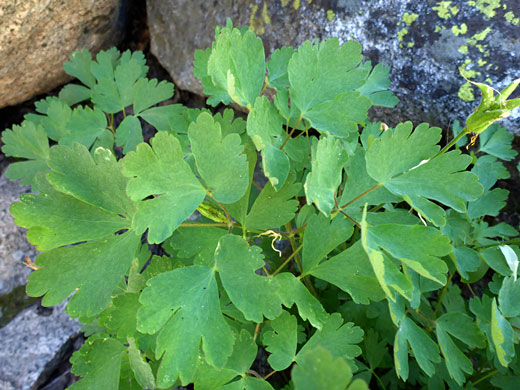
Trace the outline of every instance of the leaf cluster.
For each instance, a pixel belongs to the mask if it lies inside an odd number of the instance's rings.
[[[168,389],[193,383],[195,390],[341,389],[476,388],[516,388],[520,367],[520,283],[518,276],[519,237],[515,226],[494,222],[510,194],[495,184],[511,175],[500,160],[514,159],[509,132],[493,122],[514,107],[506,100],[513,90],[503,91],[498,101],[482,86],[484,106],[476,112],[506,110],[479,127],[479,145],[469,154],[463,153],[463,138],[480,119],[470,115],[464,130],[455,127],[456,139],[441,150],[442,129],[405,121],[394,128],[367,120],[367,111],[373,106],[394,107],[398,101],[388,89],[389,67],[362,62],[361,46],[353,40],[341,45],[336,38],[276,50],[267,62],[262,41],[248,28],[238,29],[229,24],[217,30],[213,47],[194,53],[194,73],[201,81],[210,106],[235,103],[248,113],[245,121],[230,109],[219,112],[167,103],[173,95],[173,84],[146,79],[147,68],[142,53],[102,51],[93,59],[87,51],[75,52],[64,69],[82,84],[67,84],[58,96],[40,101],[20,126],[3,131],[3,153],[16,159],[6,176],[32,186],[33,193],[24,195],[10,208],[17,224],[27,229],[28,240],[41,251],[26,289],[30,296],[43,296],[42,304],[52,306],[69,298],[67,312],[85,324],[86,343],[72,356],[73,372],[83,378],[70,389]],[[145,143],[142,130],[146,124],[157,132]]]

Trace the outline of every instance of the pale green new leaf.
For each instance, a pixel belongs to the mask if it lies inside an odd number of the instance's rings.
[[[195,50],[194,55],[194,60],[193,64],[194,66],[193,73],[200,81],[203,87],[204,94],[209,96],[206,102],[209,105],[215,107],[221,102],[225,105],[227,105],[233,101],[227,92],[227,85],[223,87],[216,86],[208,72],[208,61],[212,51],[211,47],[205,50]]]
[[[102,339],[87,340],[80,350],[75,352],[71,359],[71,362],[73,366],[71,370],[74,374],[84,378],[74,384],[68,389],[75,390],[90,390],[95,389],[118,390],[119,388],[121,366],[123,355],[126,349],[121,342],[111,338]]]
[[[109,305],[113,291],[127,271],[135,255],[140,239],[132,230],[115,236],[118,231],[130,228],[130,221],[135,211],[135,205],[125,194],[126,179],[122,176],[114,157],[107,149],[97,149],[94,160],[85,147],[75,143],[73,150],[63,146],[53,146],[48,162],[51,170],[47,176],[53,187],[41,180],[42,193],[36,195],[28,194],[21,202],[13,204],[11,210],[18,224],[29,229],[28,237],[41,250],[48,250],[40,255],[36,261],[39,269],[30,276],[27,291],[32,296],[44,295],[43,304],[51,306],[59,303],[76,290],[67,307],[69,314],[74,317],[82,315],[95,316]],[[70,164],[71,159],[77,163]]]
[[[493,297],[491,311],[491,337],[499,362],[503,367],[507,367],[515,355],[514,342],[514,335],[512,326],[499,310],[496,303],[496,299]]]
[[[198,171],[204,181],[208,192],[218,201],[227,204],[237,201],[245,194],[249,183],[248,162],[241,143],[241,137],[237,134],[230,134],[225,137],[222,136],[221,127],[209,113],[201,113],[195,122],[190,125],[188,135]]]
[[[126,154],[131,151],[135,151],[138,144],[143,142],[143,138],[141,125],[138,118],[134,116],[129,115],[121,122],[116,130],[116,136],[115,138],[117,146],[123,146],[123,153]]]
[[[370,265],[370,261],[361,244],[361,239],[346,250],[326,261],[310,271],[310,274],[318,278],[333,284],[349,294],[357,304],[368,304],[372,301],[379,301],[383,299],[385,295],[381,288],[372,268]]]
[[[76,78],[84,84],[90,88],[92,88],[95,86],[96,82],[95,78],[91,72],[92,58],[91,53],[86,49],[81,50],[73,52],[70,57],[70,61],[65,62],[63,65],[66,73]]]
[[[337,313],[333,313],[329,317],[321,330],[317,330],[313,335],[301,349],[296,356],[296,362],[300,363],[300,360],[305,353],[319,345],[325,348],[335,357],[342,357],[349,360],[353,359],[361,354],[361,349],[357,344],[362,341],[364,332],[360,327],[356,326],[351,322],[343,324],[343,320],[341,314]]]
[[[298,202],[294,197],[299,193],[301,186],[299,183],[294,183],[295,178],[293,174],[288,179],[283,187],[276,191],[269,181],[258,196],[252,206],[245,220],[244,226],[250,229],[262,230],[277,228],[292,220],[298,207]]]
[[[321,346],[317,346],[302,355],[292,371],[292,379],[296,390],[315,390],[319,389],[336,390],[368,390],[367,384],[360,379],[352,380],[353,375],[350,367],[347,362],[343,358],[334,356],[326,349]]]
[[[426,333],[423,329],[416,324],[412,319],[406,317],[399,323],[399,328],[395,336],[394,349],[394,358],[396,373],[400,379],[407,380],[409,376],[408,351],[408,343],[420,368],[430,377],[435,373],[435,363],[440,363],[441,359],[437,345]]]
[[[237,235],[226,235],[220,239],[219,244],[215,253],[216,267],[223,285],[233,303],[244,315],[246,319],[258,323],[263,322],[263,316],[269,319],[274,319],[282,313],[281,300],[276,291],[277,284],[273,278],[258,275],[254,272],[265,265],[259,246],[249,247],[247,241]]]
[[[465,377],[464,373],[473,374],[473,365],[470,359],[459,348],[455,343],[450,336],[454,337],[466,344],[470,348],[485,348],[485,340],[477,325],[472,318],[463,313],[453,312],[449,312],[436,319],[436,333],[439,344],[446,366],[451,377],[461,386],[465,381]]]
[[[261,151],[270,145],[280,147],[284,139],[283,120],[272,103],[271,104],[265,96],[256,98],[254,106],[248,116],[247,121],[247,133],[251,138],[256,146],[257,150]]]
[[[342,180],[342,172],[344,164],[348,161],[348,156],[340,140],[332,136],[328,136],[321,138],[318,142],[317,151],[312,162],[312,168],[306,179],[304,186],[308,205],[313,202],[324,215],[329,216],[335,205],[334,199],[337,190]]]
[[[2,134],[2,151],[6,156],[27,159],[27,161],[12,162],[4,175],[12,181],[19,181],[21,185],[31,185],[34,190],[38,190],[36,178],[40,172],[44,172],[48,170],[47,161],[49,154],[49,142],[43,127],[26,120],[19,126],[13,126],[12,130],[7,129]]]
[[[340,215],[332,220],[320,214],[314,215],[308,220],[303,241],[303,246],[302,261],[303,273],[311,273],[326,256],[339,245],[349,239],[353,231],[353,226],[352,222]],[[321,243],[318,245],[315,243]]]
[[[278,294],[284,306],[290,308],[295,302],[300,316],[304,320],[308,320],[312,326],[318,329],[322,329],[323,325],[326,321],[328,317],[328,314],[323,307],[318,299],[313,295],[309,291],[300,280],[295,277],[292,273],[286,272],[278,274],[275,278],[275,280],[278,284]]]
[[[243,106],[252,106],[257,98],[260,94],[264,81],[266,68],[264,48],[261,39],[255,36],[253,30],[248,30],[243,33],[238,29],[228,27],[220,30],[216,36],[216,41],[213,47],[207,63],[207,72],[214,84],[220,89],[226,90],[229,96],[237,103]]]
[[[136,214],[132,222],[132,226],[138,233],[142,233],[148,228],[148,241],[152,243],[162,243],[185,220],[191,215],[204,199],[206,193],[193,173],[188,164],[184,161],[180,143],[174,136],[165,132],[160,132],[150,141],[151,147],[144,143],[138,145],[137,150],[126,155],[122,162],[124,175],[131,178],[128,184],[127,190],[130,197],[135,200],[139,201]],[[152,195],[158,195],[152,199],[143,200]]]
[[[179,376],[182,384],[189,384],[193,379],[201,346],[206,360],[212,366],[222,368],[231,354],[233,346],[233,335],[220,310],[219,295],[214,269],[203,266],[190,266],[163,273],[149,280],[145,289],[142,293],[140,299],[142,306],[137,315],[138,327],[139,332],[154,334],[158,332],[156,351],[156,359],[162,359],[157,374],[157,387],[170,387]]]
[[[136,343],[134,338],[130,337],[128,339],[129,348],[128,346],[129,362],[130,366],[138,383],[145,389],[155,389],[155,380],[154,375],[151,368],[149,364],[143,357],[140,352],[137,348]]]
[[[282,311],[282,314],[278,317],[270,322],[272,330],[269,331],[263,334],[263,342],[266,347],[266,349],[270,354],[268,361],[272,368],[277,371],[281,371],[289,367],[294,360],[296,354],[297,344],[297,319],[286,311]]]

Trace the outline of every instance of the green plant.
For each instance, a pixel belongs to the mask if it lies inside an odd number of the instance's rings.
[[[166,388],[194,383],[195,389],[303,389],[430,388],[514,388],[520,374],[518,250],[518,232],[510,225],[493,221],[508,198],[508,191],[493,186],[510,175],[500,160],[512,160],[511,135],[493,122],[520,105],[520,99],[507,100],[518,80],[496,98],[484,86],[482,103],[453,142],[440,150],[441,129],[423,123],[414,128],[410,121],[391,128],[367,121],[367,110],[373,105],[393,107],[398,101],[388,90],[388,67],[361,62],[361,46],[352,40],[340,47],[337,39],[276,50],[266,64],[261,40],[250,30],[227,27],[217,29],[213,48],[195,52],[195,74],[201,80],[210,105],[235,103],[248,111],[246,122],[227,109],[220,113],[174,105],[155,105],[173,96],[173,85],[146,79],[147,70],[142,53],[99,52],[94,62],[87,51],[76,52],[64,68],[84,85],[68,84],[59,95],[36,103],[37,114],[28,115],[22,125],[3,132],[4,154],[24,160],[12,163],[7,177],[31,185],[36,193],[24,195],[11,209],[17,224],[28,229],[28,238],[41,251],[26,289],[30,296],[43,296],[43,305],[56,305],[71,296],[66,312],[82,321],[88,340],[72,359],[74,374],[83,377],[72,389],[139,389]],[[467,133],[482,133],[470,155],[460,152]],[[146,122],[158,131],[148,144],[143,141],[142,124]],[[253,179],[256,166],[267,178],[265,185]],[[198,219],[188,219],[198,209]]]

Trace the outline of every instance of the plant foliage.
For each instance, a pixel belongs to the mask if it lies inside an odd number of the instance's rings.
[[[492,88],[479,83],[483,101],[451,143],[440,149],[441,128],[407,122],[392,127],[367,121],[370,106],[394,107],[398,100],[388,90],[388,67],[362,62],[361,46],[353,40],[341,45],[336,38],[276,50],[267,63],[262,42],[250,29],[228,26],[218,29],[211,49],[196,51],[194,67],[211,105],[235,103],[247,113],[244,121],[229,108],[217,113],[168,103],[174,92],[173,84],[146,79],[147,69],[142,52],[101,51],[94,60],[87,51],[75,52],[64,69],[82,84],[67,84],[58,96],[39,101],[23,123],[3,132],[3,153],[15,158],[6,175],[33,189],[10,207],[18,225],[28,229],[27,237],[41,252],[27,286],[29,296],[43,296],[43,305],[55,305],[69,298],[67,312],[84,323],[90,337],[72,359],[74,373],[83,378],[70,389],[168,389],[193,383],[196,390],[338,389],[491,388],[514,389],[520,375],[520,281],[518,277],[519,238],[516,227],[494,221],[510,194],[495,184],[510,175],[500,160],[514,159],[510,134],[495,122],[520,104],[520,99],[507,100],[518,84],[517,80],[495,97]],[[482,133],[470,156],[459,148],[469,133]],[[157,130],[150,139],[144,139],[143,126]]]

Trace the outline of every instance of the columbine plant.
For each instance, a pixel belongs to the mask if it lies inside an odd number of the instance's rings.
[[[3,132],[4,154],[21,160],[11,164],[6,176],[32,186],[34,193],[25,195],[11,209],[17,224],[28,229],[28,239],[41,251],[26,289],[30,296],[43,296],[42,305],[56,305],[71,296],[66,311],[83,322],[88,341],[72,356],[73,372],[83,378],[70,389],[167,389],[192,383],[196,389],[289,389],[446,388],[514,388],[519,376],[520,282],[518,277],[518,233],[515,227],[493,220],[504,206],[509,192],[495,187],[497,180],[510,177],[501,161],[514,159],[510,133],[493,123],[520,105],[520,99],[507,100],[519,80],[496,96],[488,86],[479,84],[484,99],[450,144],[440,149],[441,129],[425,124],[402,123],[393,128],[366,120],[370,106],[394,107],[398,100],[388,90],[388,67],[362,62],[361,45],[351,40],[340,47],[337,38],[276,50],[266,64],[262,42],[250,29],[218,28],[212,48],[195,53],[195,75],[201,80],[210,105],[236,103],[248,112],[246,121],[236,117],[230,108],[214,115],[211,110],[157,104],[173,96],[173,84],[146,79],[147,68],[142,53],[101,51],[94,61],[86,50],[74,53],[64,69],[82,83],[66,85],[58,96],[39,101],[23,123]],[[457,149],[469,133],[481,134],[471,156]],[[158,131],[148,143],[143,141],[142,124],[146,122]]]

